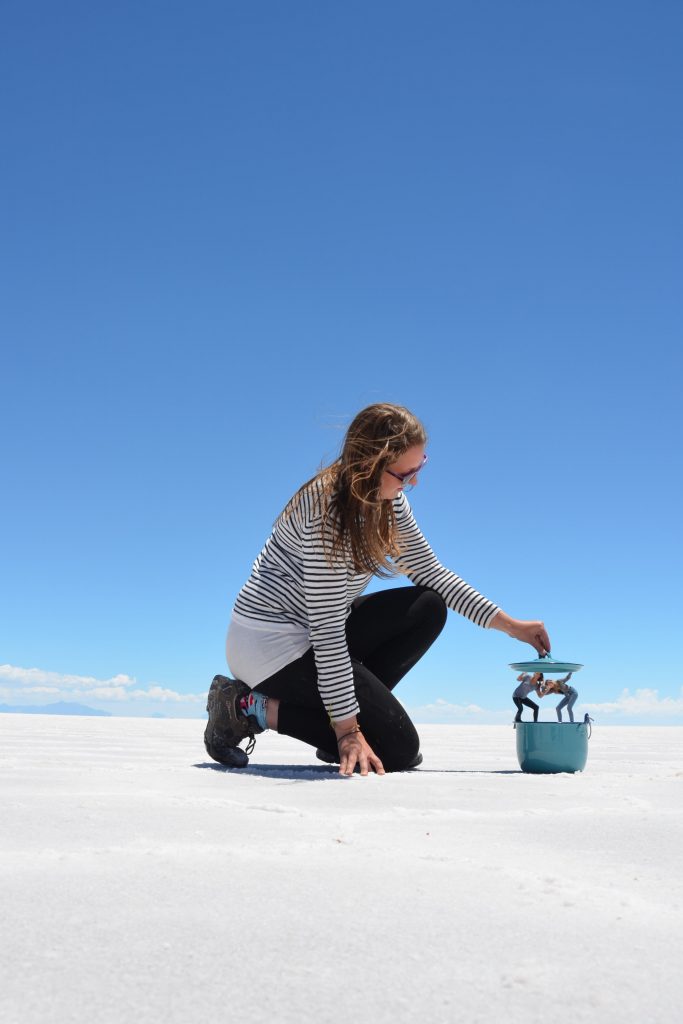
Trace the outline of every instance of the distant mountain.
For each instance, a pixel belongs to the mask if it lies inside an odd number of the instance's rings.
[[[94,709],[77,703],[65,702],[56,702],[48,705],[12,706],[5,704],[0,704],[0,713],[41,714],[112,717],[111,713],[106,711]]]

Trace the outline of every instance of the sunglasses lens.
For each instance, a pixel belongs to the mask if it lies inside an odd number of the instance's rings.
[[[427,462],[427,457],[425,453],[421,465],[407,474],[401,474],[397,473],[392,470],[388,470],[389,473],[403,484],[405,485],[417,475]]]
[[[404,475],[404,482],[414,478],[421,470],[424,466],[427,461],[427,456],[425,455],[420,466],[415,470],[408,474]]]

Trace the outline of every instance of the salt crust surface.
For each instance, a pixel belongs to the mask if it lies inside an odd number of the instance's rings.
[[[0,715],[2,794],[2,899],[0,1017],[5,1024],[163,1022],[178,1024],[248,1022],[523,1022],[670,1022],[681,1020],[682,728],[594,728],[584,774],[531,777],[518,771],[512,726],[422,726],[423,768],[393,776],[344,779],[301,744],[269,733],[259,737],[250,768],[241,772],[224,770],[206,758],[199,721]]]

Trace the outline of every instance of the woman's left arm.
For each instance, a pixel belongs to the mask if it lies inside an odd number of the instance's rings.
[[[545,656],[550,650],[550,640],[543,622],[539,620],[516,620],[500,609],[496,614],[489,623],[489,627],[506,633],[512,637],[533,646],[541,657]]]
[[[395,561],[398,568],[405,573],[413,583],[428,587],[441,595],[448,607],[484,628],[490,627],[494,618],[499,612],[498,606],[477,591],[464,580],[440,563],[417,525],[405,495],[403,494],[392,503],[398,529],[401,552]]]
[[[536,620],[527,621],[514,619],[455,574],[441,565],[416,523],[406,497],[403,493],[393,504],[402,549],[396,563],[414,583],[427,586],[439,593],[449,607],[484,628],[494,628],[531,645],[543,657],[550,649],[550,641],[543,622]]]

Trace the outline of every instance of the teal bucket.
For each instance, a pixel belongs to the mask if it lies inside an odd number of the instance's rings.
[[[516,743],[518,760],[523,773],[555,773],[583,771],[587,760],[590,722],[567,723],[529,722],[517,722],[516,727]]]

